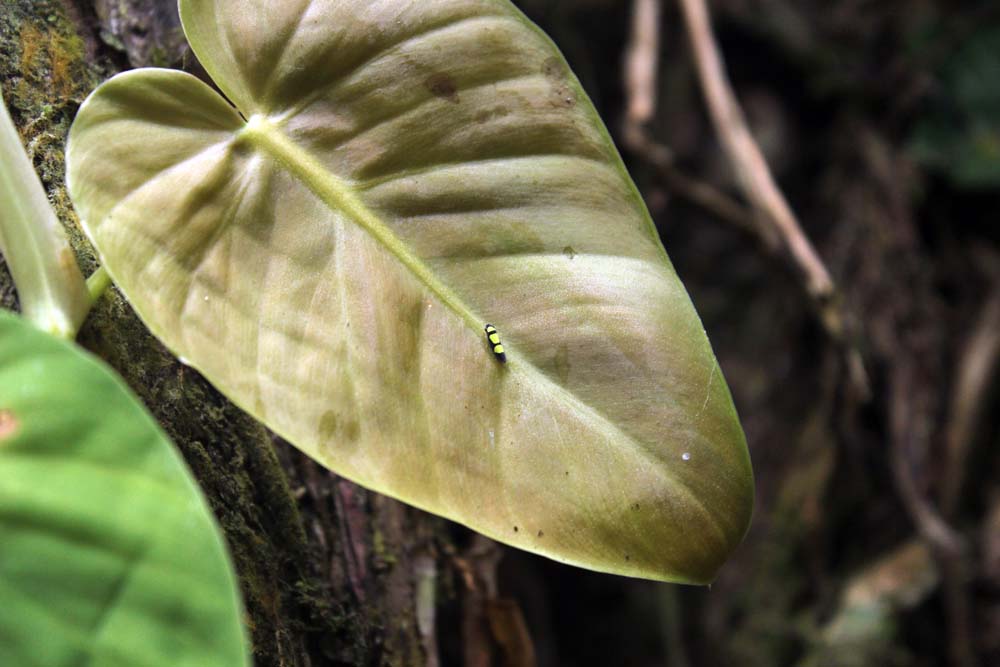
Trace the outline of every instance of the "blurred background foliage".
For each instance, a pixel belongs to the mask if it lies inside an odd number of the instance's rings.
[[[1000,28],[990,26],[972,32],[956,51],[948,56],[936,75],[937,90],[929,101],[929,108],[918,117],[914,128],[912,145],[916,158],[925,165],[942,171],[959,187],[971,189],[1000,186],[1000,85],[996,79],[1000,69]],[[927,42],[922,40],[912,48],[918,49]],[[933,44],[934,34],[926,39]]]
[[[747,206],[706,111],[678,2],[661,0],[655,110],[639,140],[625,134],[628,103],[625,66],[634,0],[516,0],[562,49],[611,131],[655,219],[669,254],[700,312],[743,419],[758,484],[755,516],[747,539],[710,589],[664,585],[586,572],[505,548],[490,552],[490,564],[500,555],[496,595],[523,614],[531,648],[539,665],[714,666],[988,666],[1000,664],[1000,396],[997,390],[1000,324],[1000,6],[995,0],[713,0],[708,3],[734,92],[780,187],[838,288],[828,304],[809,297],[797,269]],[[269,521],[275,511],[261,511],[239,531],[223,518],[243,576],[260,664],[300,664],[263,658],[302,644],[313,655],[341,656],[326,664],[359,664],[352,655],[380,655],[375,664],[408,664],[392,646],[393,612],[411,593],[376,597],[384,605],[385,651],[374,643],[382,630],[356,619],[357,600],[321,587],[301,593],[301,577],[271,551],[239,551],[266,536],[268,549],[298,542],[327,579],[345,578],[336,556],[353,506],[376,508],[374,590],[406,568],[413,552],[393,547],[420,531],[422,544],[441,541],[438,524],[339,480],[330,495],[316,470],[278,447],[308,532],[291,540]],[[96,37],[85,42],[49,40],[38,47],[45,76],[11,78],[4,93],[25,110],[22,133],[56,204],[60,205],[58,140],[85,94],[101,76],[130,66],[161,65],[198,70],[179,33],[173,0],[36,0],[35,14],[67,15]],[[456,572],[439,571],[437,638],[441,664],[470,664],[460,557]],[[208,428],[197,430],[185,452],[212,498],[233,484],[222,462],[242,460],[244,445],[219,449]],[[23,63],[32,33],[8,31],[1,11],[3,63]],[[466,555],[478,540],[456,526],[446,538]],[[822,314],[831,303],[842,316],[841,335],[833,335]],[[494,646],[494,664],[520,665],[503,646]],[[168,366],[183,382],[174,394],[190,394],[190,373]],[[222,457],[203,467],[196,459],[202,445]],[[258,595],[255,576],[281,593]],[[173,394],[160,393],[145,399],[170,407]],[[274,484],[274,507],[286,496],[284,481]],[[117,340],[101,348],[107,357],[123,346]],[[852,353],[863,362],[863,374],[850,364]],[[136,365],[123,351],[119,369]],[[74,70],[81,56],[92,66]]]
[[[705,109],[678,2],[662,1],[657,109],[648,126],[648,138],[670,151],[671,174],[629,146],[623,131],[628,103],[623,69],[634,2],[623,0],[522,0],[518,4],[558,42],[608,124],[655,218],[668,251],[703,319],[744,422],[757,480],[756,514],[745,543],[711,589],[662,586],[589,575],[509,552],[501,566],[502,580],[523,601],[542,664],[833,666],[870,665],[1000,665],[1000,428],[997,371],[1000,319],[1000,9],[996,2],[908,0],[715,0],[708,3],[732,87],[782,190],[833,276],[848,323],[848,344],[862,353],[869,391],[854,386],[839,344],[827,336],[791,262],[747,227],[696,201],[691,185],[704,185],[746,207]],[[939,541],[928,513],[952,531]]]

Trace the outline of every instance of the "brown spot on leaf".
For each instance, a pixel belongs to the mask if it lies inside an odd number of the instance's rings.
[[[347,439],[353,442],[359,438],[361,429],[359,422],[355,419],[350,419],[345,426],[345,435]]]
[[[576,102],[576,97],[574,91],[567,85],[563,83],[553,85],[551,89],[550,102],[554,107],[561,108],[569,108],[574,106]]]
[[[569,82],[569,69],[560,58],[552,57],[544,61],[541,72],[550,81],[550,89],[549,102],[553,107],[568,108],[574,106],[576,102],[576,94]]]
[[[65,272],[68,272],[72,270],[76,267],[76,261],[74,253],[67,247],[60,250],[58,258],[60,269]]]
[[[14,435],[19,429],[20,423],[11,410],[5,409],[0,409],[0,441],[8,438]]]
[[[324,412],[321,418],[318,429],[321,438],[325,440],[331,439],[335,434],[337,429],[338,421],[336,413],[331,410]]]
[[[567,67],[563,61],[558,57],[552,56],[544,61],[541,70],[543,75],[550,79],[563,80],[567,77]]]
[[[435,96],[456,104],[460,102],[457,87],[453,79],[449,75],[442,73],[438,73],[426,78],[425,85],[430,92]]]
[[[328,409],[322,416],[318,425],[319,436],[326,442],[334,442],[339,447],[355,442],[360,437],[360,425],[357,419],[351,418],[343,419],[334,411]]]
[[[473,117],[478,124],[484,124],[492,120],[502,118],[510,114],[510,109],[504,105],[498,105],[491,108],[481,110]]]

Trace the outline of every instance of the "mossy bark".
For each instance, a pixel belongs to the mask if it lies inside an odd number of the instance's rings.
[[[448,552],[442,521],[352,485],[315,465],[226,400],[196,372],[183,365],[153,338],[119,293],[112,288],[90,315],[78,341],[116,369],[146,404],[182,452],[209,499],[224,530],[241,580],[255,665],[425,665],[433,630],[417,619],[419,583],[423,606],[433,603],[437,587],[426,588],[428,572],[437,572],[434,554]],[[148,64],[195,67],[179,36],[173,0],[63,0],[5,0],[0,10],[0,84],[16,125],[87,274],[96,268],[95,256],[81,233],[64,186],[64,148],[66,135],[78,106],[100,81],[129,65]],[[17,309],[16,294],[5,264],[0,257],[0,307]]]

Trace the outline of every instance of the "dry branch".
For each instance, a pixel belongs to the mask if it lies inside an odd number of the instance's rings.
[[[989,388],[995,376],[1000,358],[1000,274],[994,278],[991,291],[960,359],[955,390],[952,396],[945,436],[945,462],[942,486],[941,501],[942,512],[947,517],[953,517],[957,511],[965,478],[967,460],[981,414],[985,397],[989,396]]]
[[[803,277],[805,290],[813,302],[822,325],[832,339],[844,348],[846,367],[858,396],[864,400],[870,398],[870,388],[860,352],[850,341],[849,326],[833,281],[826,267],[804,232],[785,198],[775,183],[765,160],[747,125],[744,116],[728,81],[721,56],[713,35],[705,0],[679,0],[688,33],[694,59],[708,109],[720,141],[733,167],[744,194],[762,219],[776,232],[795,266]]]
[[[778,248],[778,239],[755,222],[753,214],[722,191],[709,184],[686,175],[674,165],[673,154],[669,148],[652,137],[647,126],[655,115],[657,104],[657,82],[660,33],[661,0],[634,0],[631,29],[624,64],[624,74],[627,103],[623,134],[625,144],[631,151],[656,169],[665,184],[671,191],[725,221],[756,237],[762,238],[771,251]]]

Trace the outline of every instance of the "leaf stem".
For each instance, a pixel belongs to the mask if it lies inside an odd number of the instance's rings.
[[[289,139],[278,126],[262,115],[253,115],[240,134],[241,138],[272,157],[280,163],[309,188],[316,196],[333,209],[341,212],[366,231],[390,252],[448,307],[462,318],[473,329],[478,331],[483,325],[483,320],[470,310],[456,293],[445,285],[434,273],[357,195],[350,184],[335,175],[313,155]]]
[[[104,266],[100,266],[93,274],[87,278],[86,284],[90,299],[91,306],[95,305],[107,290],[112,283],[111,277]]]
[[[90,307],[90,298],[74,254],[66,238],[64,230],[49,202],[41,182],[26,154],[19,135],[0,95],[0,202],[0,252],[4,255],[17,289],[23,316],[37,328],[62,338],[73,339]]]

